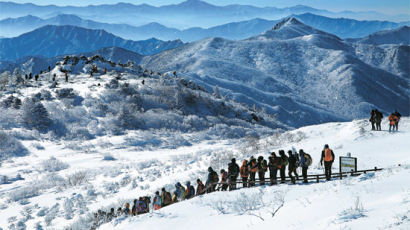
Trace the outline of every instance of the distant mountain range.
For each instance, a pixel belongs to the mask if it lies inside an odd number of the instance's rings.
[[[280,121],[297,126],[303,123],[319,123],[326,121],[366,117],[372,108],[377,108],[386,113],[398,109],[406,114],[410,114],[410,109],[408,105],[410,92],[408,83],[410,46],[396,45],[378,45],[347,42],[334,35],[313,28],[304,24],[295,18],[289,18],[280,22],[272,29],[260,35],[245,40],[233,41],[220,38],[210,38],[187,44],[178,48],[143,58],[142,66],[163,72],[175,70],[210,89],[217,85],[222,93],[236,100],[259,107],[276,114]],[[386,33],[382,35],[387,39],[392,38],[391,34]],[[393,53],[397,57],[392,59]]]
[[[397,109],[407,116],[410,112],[408,105],[410,90],[408,84],[410,73],[410,46],[403,44],[410,35],[408,27],[376,33],[358,40],[343,40],[337,36],[311,27],[290,16],[278,23],[271,29],[259,35],[237,41],[228,40],[221,38],[210,38],[182,45],[176,48],[145,57],[116,47],[90,52],[87,56],[98,54],[110,60],[132,61],[148,69],[171,74],[176,70],[178,75],[196,82],[210,91],[217,85],[223,95],[239,102],[248,104],[275,114],[280,121],[293,127],[330,121],[348,120],[359,117],[366,117],[370,109],[377,108],[386,113]],[[19,66],[25,72],[35,72],[54,64],[56,59],[26,57],[15,63],[7,62],[0,62],[0,70],[12,70]]]
[[[180,39],[185,42],[190,42],[210,37],[219,37],[237,40],[244,39],[261,33],[273,27],[279,20],[267,20],[258,18],[245,21],[229,23],[205,29],[199,27],[182,30],[167,27],[158,23],[151,23],[141,26],[133,26],[125,24],[116,24],[102,23],[90,20],[85,20],[75,15],[62,14],[57,16],[46,19],[42,19],[31,15],[14,19],[10,18],[6,19],[0,21],[0,35],[8,37],[18,36],[23,33],[28,32],[46,25],[69,25],[82,27],[90,29],[103,29],[109,32],[126,39],[139,40],[143,40],[151,38],[155,38],[163,40],[171,40]],[[377,31],[394,29],[404,25],[410,25],[410,22],[398,23],[383,21],[360,21],[342,18],[330,18],[309,13],[292,16],[297,18],[306,24],[333,34],[337,35],[342,38],[358,38],[366,36]]]
[[[125,40],[103,30],[94,30],[73,26],[56,26],[48,25],[14,38],[6,38],[0,39],[0,60],[6,61],[15,60],[27,56],[36,56],[53,57],[64,54],[87,52],[105,47],[110,47],[114,46],[126,49],[144,55],[149,55],[177,47],[183,44],[180,40],[170,41],[166,42],[155,39],[140,41]]]
[[[346,17],[361,20],[376,20],[407,21],[410,15],[403,15],[389,16],[375,12],[353,12],[349,11],[337,12],[332,12],[301,5],[286,8],[266,7],[258,7],[246,5],[237,5],[217,6],[198,0],[189,0],[178,4],[166,5],[158,7],[145,4],[139,5],[135,5],[127,3],[120,3],[112,5],[92,5],[81,7],[47,5],[49,6],[40,6],[29,3],[24,4],[20,4],[9,2],[0,2],[0,9],[2,9],[1,19],[9,17],[19,17],[31,15],[43,18],[53,17],[62,14],[74,14],[84,18],[106,23],[123,23],[135,26],[156,22],[166,26],[181,29],[196,27],[206,28],[233,22],[249,20],[256,18],[261,18],[269,20],[276,20],[294,14],[312,13],[314,14],[333,17]]]

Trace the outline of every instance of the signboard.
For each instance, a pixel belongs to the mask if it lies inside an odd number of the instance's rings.
[[[345,157],[341,156],[339,159],[339,169],[341,173],[346,172],[357,171],[357,158],[353,157]]]

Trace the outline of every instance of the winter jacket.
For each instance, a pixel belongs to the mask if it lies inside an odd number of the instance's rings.
[[[199,183],[197,187],[196,194],[197,195],[201,195],[203,192],[205,185],[204,187],[203,183]]]
[[[245,162],[247,161],[243,161],[243,163],[241,167],[240,168],[240,173],[242,178],[248,178],[249,174],[249,167],[247,163]]]
[[[254,159],[250,161],[250,171],[256,173],[258,170],[258,165],[256,161],[256,159]]]
[[[189,184],[187,184],[187,187],[185,193],[186,194],[185,198],[188,199],[189,199],[195,196],[195,190],[193,186]]]
[[[297,164],[297,160],[295,156],[296,155],[291,154],[290,156],[289,154],[288,160],[289,164],[288,168],[291,169],[292,169],[296,168]]]
[[[228,173],[230,178],[231,176],[237,178],[239,174],[240,169],[238,165],[239,164],[233,163],[232,162],[228,164]]]

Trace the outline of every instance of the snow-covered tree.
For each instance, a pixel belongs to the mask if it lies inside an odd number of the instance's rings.
[[[51,126],[52,122],[46,109],[41,102],[36,101],[38,102],[31,100],[33,99],[25,99],[22,108],[21,117],[22,123],[26,125],[28,128],[32,128],[36,129],[40,131],[47,131],[47,129]]]

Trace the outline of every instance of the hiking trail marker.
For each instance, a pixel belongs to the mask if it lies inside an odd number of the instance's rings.
[[[350,153],[349,156],[346,157],[342,156],[339,157],[339,169],[340,173],[347,172],[356,172],[357,170],[357,158],[353,157],[350,157]]]

